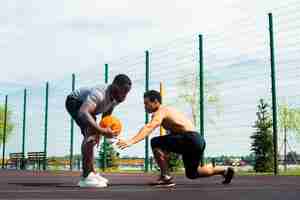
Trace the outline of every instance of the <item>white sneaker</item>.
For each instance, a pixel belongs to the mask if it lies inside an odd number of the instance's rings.
[[[110,181],[106,178],[102,176],[98,173],[97,172],[96,177],[97,177],[99,181],[105,182],[107,185],[109,182]]]
[[[102,188],[107,187],[107,184],[103,181],[101,181],[97,178],[98,176],[92,172],[85,178],[83,178],[79,181],[78,186],[83,187],[87,187]]]

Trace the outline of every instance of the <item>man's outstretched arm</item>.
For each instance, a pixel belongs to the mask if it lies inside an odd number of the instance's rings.
[[[121,150],[128,147],[141,141],[147,137],[147,136],[151,134],[153,130],[160,126],[161,124],[162,119],[157,115],[158,116],[154,116],[152,120],[142,128],[140,130],[136,135],[129,140],[127,141],[122,139],[121,138],[117,144]]]

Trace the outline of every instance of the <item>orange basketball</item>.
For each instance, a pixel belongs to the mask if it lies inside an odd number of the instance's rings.
[[[108,115],[101,119],[100,123],[100,127],[106,128],[110,128],[114,131],[115,131],[120,134],[122,129],[122,124],[119,119],[111,115]]]

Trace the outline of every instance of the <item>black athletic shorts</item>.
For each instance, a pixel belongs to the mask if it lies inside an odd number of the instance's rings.
[[[87,136],[87,125],[83,121],[79,119],[78,115],[80,108],[83,103],[81,100],[80,100],[75,96],[71,94],[67,96],[65,104],[66,109],[71,116],[72,118],[80,128],[83,135],[83,136]],[[96,118],[94,115],[93,117],[96,119]]]
[[[195,132],[186,132],[182,133],[171,133],[167,135],[163,136],[155,137],[151,139],[151,145],[152,149],[157,148],[164,150],[164,151],[177,153],[182,155],[183,162],[185,168],[186,176],[191,179],[198,178],[199,176],[197,169],[203,156],[204,151],[206,143],[203,137],[199,133]]]

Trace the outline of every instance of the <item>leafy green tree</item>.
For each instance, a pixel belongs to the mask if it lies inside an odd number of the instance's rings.
[[[169,160],[168,162],[169,166],[168,164],[169,170],[171,172],[175,172],[180,170],[183,166],[183,162],[180,158],[180,155],[175,153],[171,152],[169,156]]]
[[[255,158],[254,170],[257,172],[269,172],[273,171],[273,164],[274,160],[273,155],[274,155],[273,148],[273,143],[272,128],[271,130],[272,124],[272,120],[269,111],[269,105],[262,99],[260,99],[257,114],[256,112],[257,118],[254,127],[256,130],[250,138],[253,140],[251,146],[251,151],[253,151]]]
[[[297,133],[298,138],[300,135],[300,109],[298,108],[292,108],[287,104],[286,103],[279,106],[279,125],[280,129],[284,134],[284,142],[283,140],[284,146],[284,161],[285,171],[287,168],[287,160],[288,162],[287,155],[287,144],[288,146],[287,136],[289,132],[292,133]]]
[[[106,162],[107,166],[105,167],[112,168],[117,168],[118,166],[119,153],[117,152],[111,143],[106,143]],[[104,155],[104,145],[102,144],[100,148],[99,157],[100,155],[100,168],[103,168],[104,161],[103,163]]]
[[[6,142],[7,140],[11,135],[14,127],[14,125],[11,118],[12,114],[12,113],[8,107],[7,113],[6,126]],[[4,125],[5,111],[5,107],[0,105],[0,144],[2,144],[4,135]]]
[[[178,82],[179,90],[180,88],[179,96],[178,96],[180,101],[188,104],[191,109],[192,117],[192,119],[196,127],[199,127],[200,117],[199,111],[200,107],[199,100],[199,76],[194,75],[191,79],[191,76],[187,75],[185,77]],[[223,106],[221,102],[221,98],[219,94],[218,88],[217,86],[221,83],[216,81],[214,82],[211,81],[209,82],[204,83],[204,102],[208,102],[206,106],[211,108],[216,111],[215,112],[216,116],[220,115],[221,114],[223,110]],[[213,117],[209,116],[208,119],[209,123],[216,125],[215,120]]]
[[[248,164],[253,165],[255,164],[255,154],[254,153],[250,153],[250,154],[244,157],[243,156],[243,160],[247,162]]]

